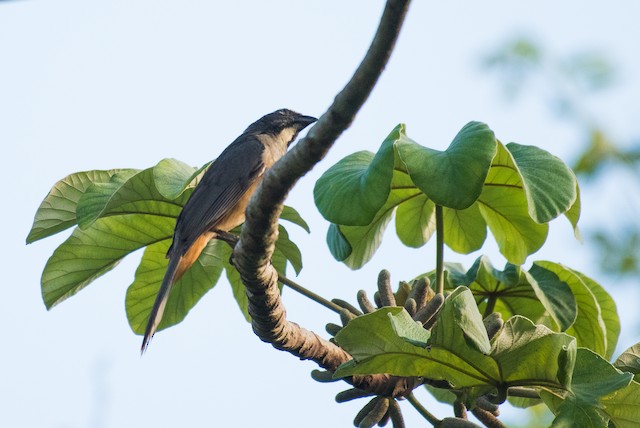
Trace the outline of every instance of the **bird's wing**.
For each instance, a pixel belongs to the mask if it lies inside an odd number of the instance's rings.
[[[174,241],[169,254],[177,252],[181,255],[204,233],[210,230],[234,208],[245,193],[251,186],[264,172],[265,168],[262,158],[264,147],[255,137],[245,136],[243,140],[238,139],[231,145],[212,163],[195,189],[178,217],[174,234]]]

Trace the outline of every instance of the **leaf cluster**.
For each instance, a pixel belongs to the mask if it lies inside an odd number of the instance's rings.
[[[144,170],[128,169],[87,171],[71,174],[54,185],[37,210],[32,228],[27,238],[28,244],[74,227],[73,232],[54,252],[47,262],[42,275],[42,295],[46,307],[50,308],[72,296],[96,279],[111,270],[127,255],[144,248],[141,260],[126,294],[126,314],[131,327],[136,334],[142,334],[168,263],[165,256],[171,243],[176,219],[209,163],[198,170],[174,159],[164,159],[153,167]],[[206,292],[215,285],[224,270],[232,286],[234,295],[245,317],[249,319],[246,294],[236,270],[230,263],[231,248],[221,241],[212,240],[192,268],[176,283],[168,301],[160,329],[179,323]],[[303,268],[299,248],[289,238],[285,227],[279,226],[280,233],[273,259],[274,266],[284,274],[288,263],[298,272]],[[293,208],[285,207],[281,217],[308,231],[308,225]]]

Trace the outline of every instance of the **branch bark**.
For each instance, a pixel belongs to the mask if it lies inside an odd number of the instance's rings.
[[[339,136],[347,129],[368,97],[385,67],[398,37],[410,0],[388,0],[375,35],[366,55],[351,79],[304,139],[299,142],[270,170],[252,198],[247,210],[246,220],[239,241],[234,250],[234,263],[246,287],[253,330],[260,339],[271,344],[276,348],[290,353],[300,358],[313,360],[322,367],[332,371],[352,357],[338,346],[286,319],[286,313],[277,285],[278,274],[270,262],[278,232],[278,219],[286,196],[300,178],[309,171],[323,158]],[[351,382],[357,387],[378,394],[390,396],[407,395],[418,384],[418,380],[383,375],[355,377]]]

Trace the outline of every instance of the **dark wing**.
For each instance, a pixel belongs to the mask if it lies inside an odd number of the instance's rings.
[[[247,190],[264,172],[264,165],[262,158],[264,147],[254,136],[243,135],[237,139],[228,147],[222,153],[210,166],[188,200],[177,219],[173,242],[169,251],[169,255],[176,251],[182,255],[195,241],[198,237],[212,228],[234,208]]]

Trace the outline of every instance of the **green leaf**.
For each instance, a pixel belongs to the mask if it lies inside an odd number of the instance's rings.
[[[585,348],[579,348],[571,384],[571,390],[578,401],[586,403],[597,404],[599,398],[625,387],[631,382],[633,376],[628,373],[623,373],[597,354],[590,350]]]
[[[281,225],[279,225],[279,234],[278,239],[275,244],[275,248],[273,257],[276,258],[281,257],[284,263],[279,271],[284,274],[286,273],[286,262],[288,261],[291,265],[296,273],[297,276],[303,268],[301,252],[296,244],[290,240],[287,230]],[[274,266],[278,268],[277,264],[274,262]]]
[[[199,258],[180,280],[174,284],[168,299],[163,317],[158,330],[165,329],[182,321],[203,295],[217,283],[222,271],[223,262],[220,249],[227,245],[223,242],[214,240],[209,243]],[[171,242],[170,238],[147,246],[135,274],[135,281],[128,287],[125,300],[126,313],[132,330],[137,334],[143,334],[147,324],[149,316],[167,268],[168,261],[166,255]]]
[[[607,293],[603,287],[592,279],[577,271],[572,270],[592,292],[599,305],[600,309],[601,318],[604,322],[606,331],[606,339],[607,341],[606,352],[603,356],[607,359],[611,358],[618,342],[620,331],[620,324],[616,304],[611,295]]]
[[[394,156],[393,147],[395,142],[404,136],[405,125],[399,124],[384,141],[376,154],[366,151],[354,153],[341,160],[324,173],[316,183],[314,190],[314,200],[321,214],[329,221],[336,224],[353,226],[370,224],[387,198],[389,193],[394,165]]]
[[[622,418],[635,414],[635,422],[638,420],[639,411],[629,409],[627,393],[633,390],[632,375],[628,373],[622,373],[597,354],[586,348],[578,348],[576,354],[572,377],[568,388],[554,392],[546,390],[540,390],[540,396],[557,417],[552,426],[576,426],[567,424],[574,418],[584,426],[607,427],[609,417],[618,427]],[[638,395],[632,406],[637,409]],[[620,420],[616,420],[616,411],[620,412],[618,416],[622,416]]]
[[[57,182],[52,188],[41,204],[36,213],[32,227],[26,241],[28,244],[55,234],[75,225],[76,221],[76,206],[81,197],[93,183],[108,183],[115,174],[124,175],[134,173],[136,170],[124,169],[115,169],[106,171],[98,170],[74,173]]]
[[[431,237],[435,230],[435,204],[423,194],[417,194],[416,196],[399,205],[396,211],[395,225],[397,234],[403,244],[410,247],[418,248],[424,245]]]
[[[155,186],[162,197],[169,200],[177,199],[194,180],[195,176],[202,172],[209,164],[199,169],[190,166],[176,159],[167,158],[160,161],[153,169],[153,179]]]
[[[578,225],[579,218],[580,218],[581,209],[580,188],[576,180],[576,197],[575,201],[568,211],[565,212],[565,216],[569,221],[573,228],[574,232],[574,236],[582,243],[582,237]]]
[[[239,273],[235,267],[227,263],[225,266],[225,273],[231,287],[234,298],[242,314],[247,322],[251,322],[251,317],[248,311],[248,298],[246,294],[246,290]],[[229,255],[231,252],[229,249]]]
[[[177,217],[189,196],[186,192],[178,200],[171,200],[164,198],[156,188],[154,168],[150,168],[128,176],[125,181],[119,178],[106,185],[92,185],[78,202],[77,210],[78,224],[82,229],[88,228],[99,218],[111,215],[122,214],[135,214],[140,213],[153,214],[164,217]]]
[[[349,242],[345,236],[341,231],[339,226],[335,224],[331,224],[328,229],[326,241],[329,249],[333,257],[338,261],[343,261],[349,257],[353,250]]]
[[[310,233],[310,229],[307,223],[293,207],[288,206],[284,205],[282,211],[280,215],[280,219],[288,221],[302,228],[308,233]]]
[[[576,348],[575,339],[563,333],[556,333],[544,326],[534,324],[529,320],[520,316],[514,316],[505,322],[503,327],[492,340],[492,356],[499,364],[501,371],[502,379],[511,386],[540,385],[551,385],[566,386],[570,381],[576,355]]]
[[[620,389],[605,397],[601,401],[606,413],[610,417],[616,428],[636,428],[640,419],[640,406],[637,405],[640,403],[640,383],[633,381],[624,388]]]
[[[565,331],[574,325],[577,317],[578,309],[575,295],[572,288],[564,281],[558,277],[557,273],[562,272],[549,265],[542,263],[546,268],[537,263],[533,264],[529,271],[528,281],[536,293],[536,295],[547,311],[557,324],[561,332]]]
[[[552,423],[551,428],[608,428],[608,418],[601,412],[592,406],[582,404],[570,401],[567,401],[562,403],[558,409],[558,415]]]
[[[527,201],[523,187],[523,183],[511,154],[498,141],[498,150],[491,167],[478,202],[481,213],[498,244],[501,253],[513,264],[523,264],[527,256],[538,250],[546,240],[549,225],[536,223],[529,215]]]
[[[573,206],[577,196],[576,189],[577,181],[572,171],[563,161],[538,147],[521,145],[514,143],[509,143],[506,147],[512,155],[521,176],[527,200],[529,216],[539,223],[546,223],[566,212]]]
[[[41,279],[43,300],[48,309],[75,294],[95,279],[112,269],[126,255],[140,248],[171,237],[175,220],[151,215],[138,214],[104,218],[99,219],[88,230],[75,229],[71,236],[56,249],[45,266]]]
[[[411,183],[407,174],[397,170],[393,172],[392,189],[387,200],[370,223],[365,226],[334,226],[330,227],[327,239],[330,249],[335,258],[343,262],[352,269],[359,269],[371,259],[380,245],[387,226],[397,206],[412,200],[421,193]],[[340,233],[336,232],[338,227]]]
[[[543,277],[552,277],[549,286],[553,286],[553,281],[559,281],[569,287],[577,307],[577,313],[574,312],[575,320],[566,328],[562,330],[577,338],[577,346],[588,348],[600,355],[606,356],[607,348],[606,328],[598,301],[589,288],[573,271],[560,264],[546,261],[535,261],[530,272],[540,284]]]
[[[491,348],[485,327],[481,316],[477,309],[473,295],[469,289],[465,287],[458,287],[448,296],[439,316],[442,317],[442,322],[438,322],[434,327],[432,333],[432,345],[442,347],[449,349],[455,349],[461,345],[455,341],[460,338],[451,334],[451,329],[461,332],[466,342],[476,350],[484,354],[488,354]]]
[[[474,204],[470,207],[463,210],[455,210],[443,207],[444,243],[455,252],[464,254],[468,254],[481,248],[486,239],[487,233],[487,225],[479,210],[478,204]]]
[[[616,368],[622,371],[634,374],[634,380],[637,381],[640,379],[640,343],[637,343],[626,350],[619,356],[613,364]]]
[[[413,181],[421,191],[425,194],[436,204],[455,209],[465,209],[472,205],[479,197],[492,160],[496,152],[496,142],[494,134],[485,124],[478,122],[470,122],[461,129],[452,142],[448,149],[443,152],[423,147],[403,135],[396,143],[397,152]]]

